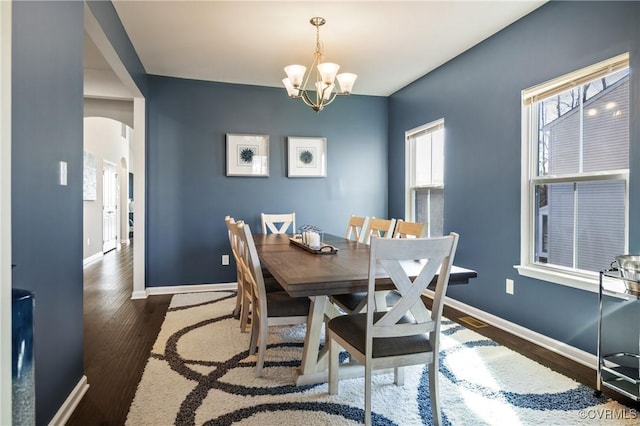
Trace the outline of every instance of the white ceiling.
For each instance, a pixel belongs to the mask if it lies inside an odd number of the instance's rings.
[[[387,96],[470,48],[542,5],[544,1],[338,1],[196,1],[114,0],[113,4],[143,64],[147,73],[174,77],[265,86],[282,87],[283,67],[293,63],[310,66],[315,46],[315,28],[309,22],[310,17],[321,16],[328,22],[320,28],[320,38],[324,48],[325,60],[341,64],[341,71],[359,74],[354,89],[355,94]],[[98,57],[91,59],[89,52],[85,66],[95,69],[105,66]]]

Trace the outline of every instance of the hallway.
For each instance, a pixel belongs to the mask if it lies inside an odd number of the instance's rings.
[[[171,296],[155,296],[142,300],[131,300],[132,284],[132,275],[133,245],[124,245],[121,250],[112,250],[99,259],[84,267],[84,305],[83,309],[84,331],[84,343],[83,358],[84,372],[88,379],[89,389],[69,420],[67,425],[120,425],[124,424],[128,410],[152,347],[164,318]]]

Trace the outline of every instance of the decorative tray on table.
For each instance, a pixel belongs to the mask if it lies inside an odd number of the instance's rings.
[[[322,244],[317,248],[313,248],[306,244],[304,244],[301,238],[289,238],[290,243],[295,245],[311,253],[324,255],[325,254],[336,254],[339,249],[333,246],[326,244]]]

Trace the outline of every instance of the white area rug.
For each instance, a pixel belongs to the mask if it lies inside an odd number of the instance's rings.
[[[295,371],[301,358],[305,326],[277,327],[270,335],[263,378],[255,378],[255,356],[248,356],[249,334],[240,333],[238,320],[231,317],[236,295],[230,291],[175,295],[173,299],[128,414],[127,425],[296,425],[359,425],[364,419],[363,379],[341,380],[339,395],[328,395],[326,384],[298,387],[294,385]],[[443,328],[440,381],[444,423],[452,425],[529,425],[640,424],[636,412],[616,402],[593,396],[593,390],[532,361],[452,321],[444,321]],[[376,375],[373,385],[373,422],[377,425],[430,425],[431,419],[426,368],[417,366],[407,369],[404,387],[393,385],[393,375]]]

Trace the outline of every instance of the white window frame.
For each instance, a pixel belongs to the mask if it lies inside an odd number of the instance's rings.
[[[521,255],[520,264],[514,266],[520,275],[593,292],[598,292],[599,276],[598,272],[580,271],[569,268],[535,262],[535,227],[536,215],[534,210],[535,204],[535,188],[539,183],[584,182],[622,180],[625,184],[625,236],[624,249],[628,252],[629,218],[629,169],[602,172],[563,175],[538,177],[537,173],[538,167],[538,158],[537,127],[532,110],[541,94],[554,90],[560,92],[597,77],[598,73],[607,74],[616,69],[625,68],[629,62],[629,54],[626,53],[542,84],[522,91],[522,126],[521,192]]]
[[[431,122],[409,130],[405,132],[405,219],[408,221],[415,221],[415,194],[416,190],[425,189],[444,189],[444,184],[440,185],[432,185],[412,186],[415,181],[416,169],[415,155],[416,156],[415,136],[420,133],[427,133],[436,131],[440,129],[444,129],[444,118],[442,118]],[[427,236],[431,236],[431,224],[427,220]]]

